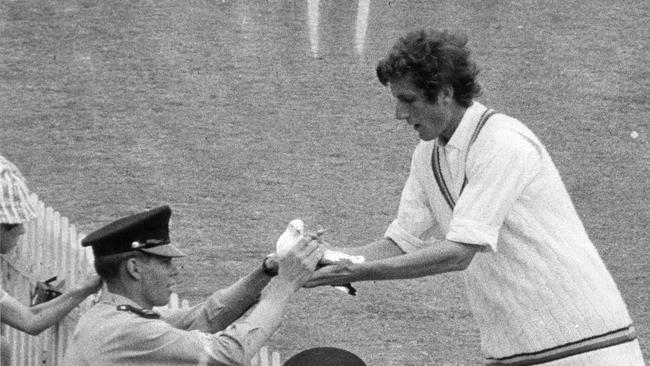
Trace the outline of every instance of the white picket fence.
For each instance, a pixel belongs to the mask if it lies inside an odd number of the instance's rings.
[[[18,247],[11,253],[0,257],[1,280],[3,289],[24,304],[28,305],[30,300],[30,291],[36,281],[43,281],[57,275],[57,282],[65,280],[64,290],[84,280],[88,273],[95,272],[92,267],[93,257],[91,249],[80,247],[83,236],[68,219],[44,204],[35,194],[31,198],[37,205],[37,218],[27,223],[25,227],[26,233],[22,237]],[[60,365],[67,345],[79,316],[92,305],[92,297],[89,297],[58,324],[36,336],[32,336],[2,324],[0,332],[8,341],[12,360],[11,366]],[[270,352],[265,346],[251,361],[251,366],[281,366],[278,352]],[[174,293],[170,301],[169,308],[187,308],[190,303],[186,300],[180,300]]]

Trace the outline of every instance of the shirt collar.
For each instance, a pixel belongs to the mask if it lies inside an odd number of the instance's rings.
[[[124,296],[109,292],[110,291],[103,290],[97,301],[99,303],[111,304],[118,305],[130,305],[141,309],[141,306],[132,300]]]
[[[449,141],[445,144],[441,143],[440,139],[438,139],[438,143],[446,148],[449,147],[459,150],[465,150],[473,133],[477,123],[486,107],[479,102],[473,101],[471,105],[466,110],[461,120]]]

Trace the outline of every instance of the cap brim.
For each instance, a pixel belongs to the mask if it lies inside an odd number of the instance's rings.
[[[155,255],[166,257],[184,257],[185,255],[184,253],[172,244],[166,244],[148,248],[137,249],[143,252]]]

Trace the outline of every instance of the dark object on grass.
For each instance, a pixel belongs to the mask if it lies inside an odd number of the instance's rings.
[[[363,360],[351,352],[342,349],[331,347],[318,347],[303,351],[293,356],[284,363],[283,366],[367,366]]]

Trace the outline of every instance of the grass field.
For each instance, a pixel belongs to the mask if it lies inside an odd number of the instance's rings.
[[[645,356],[650,355],[649,176],[649,9],[647,1],[457,1],[370,1],[366,31],[359,37],[357,1],[321,1],[314,15],[315,1],[233,1],[21,0],[0,2],[0,153],[16,163],[43,200],[88,232],[117,217],[160,204],[173,206],[172,238],[190,255],[184,260],[179,293],[194,302],[256,267],[291,219],[301,217],[309,226],[326,226],[328,241],[359,245],[381,236],[394,216],[416,138],[412,130],[395,120],[391,94],[375,80],[374,65],[397,37],[408,30],[424,26],[463,29],[468,33],[485,90],[479,101],[525,122],[545,143],[561,173],[587,229],[618,284],[633,317]],[[326,345],[350,349],[372,365],[471,365],[479,363],[478,335],[464,296],[460,274],[425,279],[356,284],[360,295],[349,298],[330,288],[300,291],[287,311],[284,324],[269,345],[285,358],[305,348]]]

